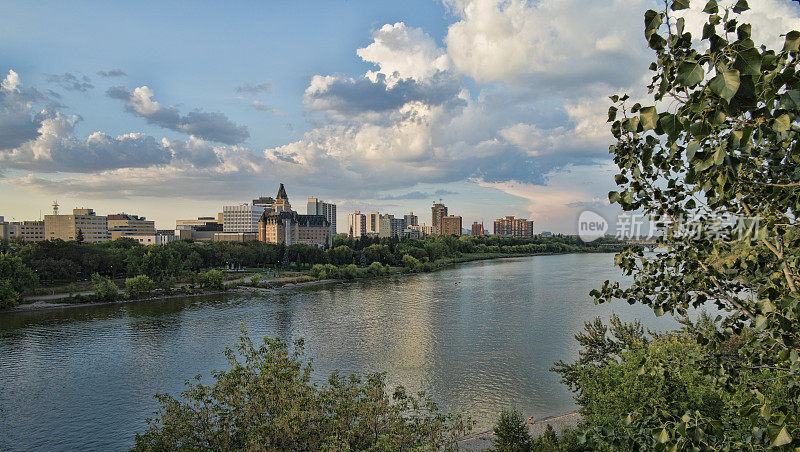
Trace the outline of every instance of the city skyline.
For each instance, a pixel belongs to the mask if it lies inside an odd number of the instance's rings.
[[[34,6],[2,1],[6,25],[0,32],[0,214],[9,219],[35,219],[56,199],[66,208],[87,207],[106,213],[130,212],[167,226],[180,218],[217,214],[220,205],[252,199],[282,181],[292,185],[296,200],[315,196],[337,205],[340,233],[350,211],[422,212],[440,197],[464,219],[464,225],[513,215],[534,220],[538,231],[574,233],[578,213],[587,208],[613,215],[605,197],[614,184],[608,146],[612,142],[605,120],[609,94],[628,92],[634,99],[644,95],[650,56],[641,37],[642,12],[659,4],[654,0],[589,4],[578,0],[540,1],[445,0],[394,3],[313,1],[298,9],[296,5],[185,5],[141,2],[133,5],[43,2]],[[781,38],[765,31],[789,29],[800,17],[799,8],[788,0],[757,1],[741,17],[755,26],[754,41],[777,47]],[[685,15],[687,30],[699,30],[702,4],[695,2]]]

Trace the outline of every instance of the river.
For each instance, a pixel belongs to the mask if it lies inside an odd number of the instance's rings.
[[[579,350],[573,335],[581,330],[584,322],[599,315],[607,319],[614,310],[625,320],[640,319],[646,327],[664,330],[678,326],[670,316],[656,318],[648,308],[622,303],[595,306],[587,293],[607,279],[626,281],[613,264],[613,254],[574,254],[524,257],[468,263],[430,273],[274,292],[267,295],[232,295],[176,299],[42,311],[0,313],[0,450],[123,450],[132,446],[135,433],[144,430],[145,420],[157,408],[154,393],[179,393],[185,379],[227,368],[222,350],[235,342],[242,322],[251,336],[280,335],[290,340],[305,337],[307,355],[314,359],[315,378],[322,380],[335,368],[344,373],[386,372],[390,386],[401,384],[414,391],[425,390],[446,409],[464,412],[476,419],[479,429],[489,429],[501,409],[514,407],[526,416],[544,417],[566,413],[575,409],[571,393],[549,369],[555,360],[574,360]]]

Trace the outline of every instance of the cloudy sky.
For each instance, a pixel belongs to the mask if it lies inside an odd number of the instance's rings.
[[[412,209],[429,224],[431,201],[441,198],[466,225],[510,214],[534,219],[538,231],[575,232],[575,218],[586,207],[610,213],[604,197],[612,187],[614,171],[607,151],[611,140],[605,120],[609,95],[624,92],[643,97],[651,58],[643,39],[643,11],[657,7],[656,0],[446,0],[379,2],[371,0],[300,0],[293,2],[0,2],[0,214],[9,219],[32,219],[48,212],[54,199],[65,209],[88,206],[103,214],[125,211],[155,219],[159,228],[172,228],[175,219],[217,214],[223,204],[245,202],[260,194],[273,195],[283,181],[295,208],[304,213],[305,198],[312,195],[338,204],[340,232],[346,230],[346,214],[354,209],[402,214]],[[744,20],[753,23],[755,39],[776,47],[783,32],[800,28],[800,8],[788,0],[753,0]],[[699,25],[700,12],[687,12],[688,27]],[[705,1],[692,0],[693,7],[701,9]]]

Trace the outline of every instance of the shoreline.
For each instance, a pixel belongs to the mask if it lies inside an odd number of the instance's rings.
[[[399,277],[420,274],[426,272],[412,272],[406,273],[398,272],[392,274],[362,278],[348,279],[324,279],[294,283],[290,282],[271,288],[264,288],[241,285],[229,290],[192,293],[190,294],[183,293],[133,299],[84,303],[55,303],[41,300],[30,303],[21,304],[13,308],[5,310],[0,310],[0,314],[9,313],[30,312],[87,307],[121,304],[144,301],[150,302],[178,298],[187,298],[203,296],[221,295],[239,293],[268,293],[280,290],[289,290],[331,284],[342,284],[365,280],[375,280],[390,277]],[[586,252],[551,253],[541,253],[502,255],[462,260],[455,260],[442,265],[429,273],[432,273],[459,264],[473,262],[497,260],[512,258],[539,256],[574,254],[606,254],[614,251],[588,251]]]

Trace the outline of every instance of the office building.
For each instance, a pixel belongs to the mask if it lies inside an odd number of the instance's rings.
[[[366,216],[359,211],[356,211],[348,215],[348,236],[352,238],[360,238],[365,236],[367,231],[366,220]]]
[[[44,220],[45,238],[48,240],[60,239],[65,241],[76,240],[82,235],[84,243],[95,243],[107,241],[109,239],[107,226],[107,218],[104,216],[97,216],[92,209],[73,209],[72,215],[60,215],[58,212],[58,204],[54,203],[54,213],[51,215],[46,215]]]
[[[441,222],[441,230],[440,235],[451,235],[460,236],[462,233],[462,217],[460,216],[451,215],[442,217]]]
[[[442,229],[442,219],[448,215],[448,210],[446,206],[440,202],[441,203],[434,203],[431,209],[431,224],[434,229],[434,233],[439,234],[443,234]]]
[[[157,233],[147,234],[142,233],[122,234],[120,237],[134,240],[143,245],[165,245],[170,242],[178,240],[180,237],[170,233],[164,234],[156,232]]]
[[[386,214],[380,216],[379,223],[378,237],[382,238],[395,237],[401,237],[404,229],[405,229],[405,220],[401,218],[395,218],[394,215]]]
[[[139,234],[146,235],[152,235],[156,234],[155,225],[153,221],[148,221],[145,217],[141,217],[124,213],[112,214],[107,216],[107,221],[109,236],[112,241],[125,235]]]
[[[523,218],[516,218],[513,216],[507,216],[504,218],[496,219],[494,222],[494,234],[503,237],[523,237],[532,238],[534,235],[534,227],[533,222]]]
[[[406,227],[411,226],[417,226],[418,224],[418,217],[412,212],[408,213],[410,214],[404,215],[404,219]]]
[[[336,220],[337,214],[337,208],[335,204],[322,201],[317,198],[312,198],[307,199],[307,215],[322,215],[328,220],[331,225],[331,234],[336,236],[337,230],[337,224]]]
[[[219,223],[217,218],[213,217],[199,217],[196,219],[176,220],[176,224],[175,235],[181,240],[212,241],[216,232],[223,232],[223,224]]]
[[[266,208],[262,206],[258,206],[245,203],[229,206],[223,206],[223,232],[240,233],[257,233],[259,220],[264,212]]]
[[[213,241],[218,242],[243,242],[258,241],[258,232],[216,232],[213,237]]]
[[[471,231],[471,235],[474,236],[485,236],[485,232],[483,222],[479,223],[476,221],[472,223]]]
[[[368,214],[366,219],[367,223],[367,231],[366,229],[367,234],[378,235],[379,231],[380,216],[381,216],[379,212],[373,211]]]

